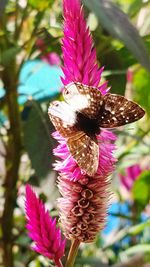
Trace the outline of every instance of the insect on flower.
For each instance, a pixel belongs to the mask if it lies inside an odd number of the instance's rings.
[[[73,157],[76,161],[80,168],[86,172],[88,176],[93,176],[96,172],[98,168],[99,153],[99,149],[98,142],[96,137],[100,132],[100,128],[112,128],[121,126],[126,124],[131,123],[140,119],[144,116],[145,112],[139,105],[131,101],[127,100],[124,96],[113,94],[108,93],[103,96],[99,90],[95,87],[84,85],[80,83],[71,83],[64,88],[63,94],[65,101],[56,101],[52,102],[48,110],[49,116],[57,131],[65,138],[70,152]]]

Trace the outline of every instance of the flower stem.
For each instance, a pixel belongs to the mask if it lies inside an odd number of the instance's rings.
[[[76,239],[77,240],[72,240],[72,242],[71,246],[67,260],[65,267],[73,267],[74,265],[75,259],[77,255],[78,250],[80,243],[80,241]]]
[[[58,260],[59,259],[55,259],[55,263],[57,267],[63,267],[62,263],[60,259]]]
[[[12,249],[13,245],[13,238],[14,238],[12,229],[14,225],[14,220],[13,216],[14,212],[15,204],[17,196],[17,182],[19,179],[19,171],[20,159],[22,150],[22,146],[20,120],[20,112],[18,103],[17,98],[18,100],[17,85],[18,77],[16,73],[17,66],[16,59],[11,60],[11,65],[6,66],[2,72],[2,78],[6,92],[6,101],[7,113],[9,121],[10,128],[8,132],[7,137],[8,141],[6,145],[6,156],[5,161],[6,167],[6,173],[4,183],[5,193],[4,196],[5,200],[2,218],[3,252],[3,267],[14,267],[13,253]],[[9,48],[6,44],[6,50]]]

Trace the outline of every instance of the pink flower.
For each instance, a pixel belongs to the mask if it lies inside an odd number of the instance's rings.
[[[103,83],[103,85],[99,86],[100,81],[102,72],[104,68],[103,67],[99,69],[96,58],[96,51],[93,45],[93,41],[88,28],[85,21],[84,16],[83,10],[80,4],[80,0],[63,0],[64,16],[64,37],[62,41],[63,44],[62,49],[63,53],[64,67],[62,68],[64,75],[62,79],[63,84],[66,85],[72,82],[80,82],[87,85],[98,87],[102,93],[106,93],[109,89],[107,86],[107,82]]]
[[[110,196],[109,185],[110,183],[108,177],[114,169],[114,164],[117,160],[113,157],[115,135],[110,132],[102,129],[100,134],[97,138],[99,145],[100,154],[99,159],[99,166],[96,174],[92,177],[87,176],[79,167],[74,159],[70,154],[65,139],[60,136],[58,132],[53,133],[54,138],[60,143],[54,150],[54,154],[60,159],[54,165],[55,169],[60,173],[58,184],[62,196],[58,201],[58,205],[63,229],[66,237],[70,239],[77,239],[83,242],[92,242],[99,230],[103,229],[106,219],[107,209]],[[96,86],[100,90],[102,94],[105,94],[109,89],[106,82],[100,85],[100,81],[103,68],[99,69],[96,59],[96,52],[93,46],[92,38],[86,24],[84,17],[83,10],[80,5],[80,0],[63,0],[64,14],[64,29],[63,48],[62,46],[63,53],[64,65],[63,69],[64,75],[62,79],[63,84],[66,85],[72,82],[78,82],[92,86]]]
[[[127,71],[126,78],[128,83],[132,83],[133,82],[133,78],[134,74],[132,70],[129,68]]]
[[[58,204],[60,212],[60,217],[65,235],[69,239],[77,239],[81,242],[93,242],[98,232],[103,229],[105,224],[109,198],[110,198],[110,192],[109,188],[110,184],[110,180],[104,176],[96,175],[92,178],[85,175],[79,180],[75,182],[68,179],[65,175],[61,175],[58,179],[58,186],[62,197],[58,199]]]
[[[80,5],[80,0],[63,0],[64,14],[64,29],[63,48],[62,46],[64,63],[63,71],[65,76],[62,80],[65,85],[71,82],[76,81],[85,84],[93,86],[98,86],[100,81],[103,68],[99,69],[96,60],[96,52],[93,47],[93,43],[92,38],[88,29],[85,22],[83,10]],[[65,139],[63,138],[57,132],[52,135],[59,141],[60,145],[54,150],[54,154],[62,159],[62,161],[57,161],[54,166],[56,170],[67,176],[70,180],[76,181],[80,179],[84,175],[73,158],[70,154],[67,147]],[[100,143],[100,153],[98,174],[108,176],[113,170],[113,165],[116,160],[115,160],[112,155],[114,148],[114,144],[111,142],[115,140],[115,136],[111,133],[107,131],[101,131],[101,135],[97,137]],[[104,95],[109,89],[106,83],[102,84],[99,88]]]
[[[59,55],[57,53],[53,52],[49,52],[47,53],[42,56],[41,55],[41,59],[50,65],[57,65],[57,66],[61,65],[61,61]]]
[[[35,245],[31,248],[35,251],[46,257],[47,257],[52,260],[59,266],[61,266],[60,261],[60,260],[64,255],[65,246],[66,240],[62,240],[61,235],[61,230],[58,228],[56,228],[56,219],[52,219],[49,214],[41,200],[38,198],[32,189],[30,185],[27,185],[26,188],[25,211],[26,210],[27,225],[26,226],[28,230],[28,234],[31,239],[35,242]]]
[[[142,172],[141,168],[140,168],[139,164],[135,164],[137,165],[133,165],[127,168],[126,167],[125,174],[125,175],[120,174],[120,180],[123,186],[129,191],[131,190],[135,181]]]

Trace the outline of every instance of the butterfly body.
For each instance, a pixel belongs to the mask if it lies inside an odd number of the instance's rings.
[[[144,116],[145,112],[139,105],[129,100],[122,96],[113,94],[107,94],[103,96],[97,88],[89,86],[84,85],[80,83],[72,83],[64,88],[63,94],[65,101],[54,101],[50,106],[48,112],[50,118],[56,129],[66,140],[69,150],[71,154],[77,162],[80,168],[86,172],[88,176],[93,176],[96,172],[98,168],[99,156],[99,148],[96,137],[100,132],[101,128],[108,128],[108,129],[121,126],[138,120]]]
[[[93,119],[95,118],[89,118],[80,112],[77,112],[76,115],[76,121],[75,125],[78,130],[81,131],[85,132],[87,135],[92,137],[99,134],[100,132],[100,127],[99,122],[97,118]]]

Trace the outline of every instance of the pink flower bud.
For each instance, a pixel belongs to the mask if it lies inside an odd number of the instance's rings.
[[[62,240],[61,234],[61,230],[60,229],[56,227],[56,219],[52,219],[41,200],[38,198],[32,189],[30,185],[26,185],[26,193],[25,206],[27,223],[26,227],[28,230],[28,234],[31,239],[35,242],[34,246],[32,246],[32,249],[42,255],[52,260],[54,260],[54,262],[58,262],[64,255],[65,246],[66,240]]]

